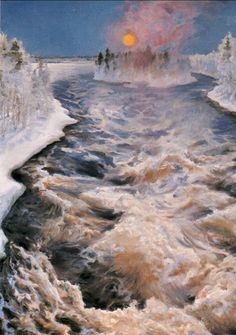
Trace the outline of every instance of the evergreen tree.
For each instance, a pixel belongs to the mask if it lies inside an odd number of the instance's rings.
[[[163,60],[166,65],[169,61],[170,59],[170,57],[169,52],[166,50],[163,52]]]
[[[112,66],[113,71],[115,71],[117,67],[116,61],[116,57],[114,53],[111,53],[110,58]]]
[[[99,52],[97,59],[97,64],[100,66],[103,62],[104,58],[102,52]]]
[[[225,50],[229,51],[231,49],[231,45],[229,36],[227,35],[224,47]]]
[[[109,48],[107,48],[105,52],[105,58],[108,58],[109,59],[111,54]]]
[[[228,61],[232,55],[232,46],[233,48],[232,41],[232,37],[231,33],[228,33],[222,41],[222,42],[219,46],[219,50],[221,57],[222,60],[224,61]]]
[[[18,52],[20,49],[20,47],[17,41],[15,39],[12,43],[11,49],[9,49],[13,52]]]
[[[18,70],[20,69],[23,63],[23,54],[20,50],[20,46],[17,40],[14,40],[12,43],[10,50],[7,55],[11,57],[12,60],[15,64],[15,69]]]
[[[17,60],[15,67],[16,70],[20,70],[20,69],[23,64],[23,62],[22,53],[20,53]]]
[[[112,61],[115,57],[115,54],[113,53],[111,53],[110,57]]]
[[[109,48],[107,48],[105,52],[105,60],[106,68],[109,69],[109,63],[111,59],[111,54]]]

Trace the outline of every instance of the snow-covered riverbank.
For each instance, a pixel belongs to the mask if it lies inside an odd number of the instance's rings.
[[[11,172],[25,163],[30,157],[39,152],[49,144],[60,139],[64,135],[63,130],[64,127],[76,121],[68,116],[68,111],[61,106],[60,102],[53,98],[49,81],[49,73],[46,66],[40,63],[36,66],[31,61],[30,57],[25,51],[21,43],[16,40],[8,41],[4,35],[0,33],[0,83],[1,85],[0,98],[1,105],[0,110],[0,225],[15,201],[24,191],[24,186],[11,178]],[[4,247],[7,240],[0,227],[0,256],[4,256]]]
[[[232,86],[225,85],[221,84],[223,85],[217,85],[213,90],[208,93],[208,97],[213,101],[216,102],[222,107],[233,113],[236,113],[236,97],[235,95],[236,87],[233,88]]]
[[[7,138],[0,143],[0,152],[1,150],[0,159],[0,223],[4,219],[14,202],[21,196],[25,189],[23,185],[15,181],[11,176],[11,172],[15,169],[23,165],[30,157],[39,152],[49,144],[58,140],[64,135],[63,130],[64,127],[75,122],[75,120],[69,117],[66,110],[62,107],[58,101],[54,99],[53,104],[53,111],[48,116],[40,118],[27,127],[11,136],[13,134],[8,134]],[[3,255],[6,238],[0,229],[0,255]]]
[[[213,101],[217,103],[222,107],[226,109],[230,112],[235,113],[236,111],[236,38],[232,37],[232,36],[229,32],[222,41],[218,47],[218,50],[212,52],[207,55],[196,55],[190,56],[191,67],[193,71],[214,77],[218,80],[218,82],[214,89],[208,92],[207,96]]]

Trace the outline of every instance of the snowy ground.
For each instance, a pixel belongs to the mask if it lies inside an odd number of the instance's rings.
[[[229,112],[236,113],[236,105],[235,88],[232,88],[232,86],[226,85],[217,85],[213,90],[208,93],[208,97],[212,100],[216,102],[222,107],[228,110]]]
[[[77,74],[77,73],[81,73],[85,72],[94,68],[94,61],[80,60],[77,62],[73,61],[69,61],[60,63],[56,62],[47,64],[50,71],[50,76],[51,82],[57,81],[58,80],[65,79]]]

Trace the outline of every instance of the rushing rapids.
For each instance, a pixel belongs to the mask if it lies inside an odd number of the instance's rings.
[[[79,123],[65,128],[65,138],[45,149],[13,174],[15,179],[28,187],[22,197],[16,202],[4,223],[4,231],[10,242],[7,247],[7,259],[2,263],[1,282],[1,328],[3,334],[45,334],[164,335],[175,334],[181,335],[236,334],[236,199],[236,119],[208,101],[205,97],[214,84],[211,78],[197,75],[198,82],[192,84],[166,89],[149,88],[143,84],[135,85],[97,82],[92,79],[91,69],[82,65],[78,71],[72,70],[69,77],[58,76],[60,66],[53,86],[55,96]]]

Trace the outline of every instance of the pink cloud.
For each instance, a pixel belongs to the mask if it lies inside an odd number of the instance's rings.
[[[122,45],[122,38],[124,34],[131,31],[137,35],[138,42],[134,48],[142,48],[149,45],[154,49],[166,48],[179,49],[188,38],[195,33],[194,20],[200,13],[203,7],[206,8],[210,2],[206,1],[176,1],[152,1],[126,2],[125,7],[125,14],[121,19],[109,27],[108,38],[108,43],[111,48],[117,51],[126,49],[126,47]]]

